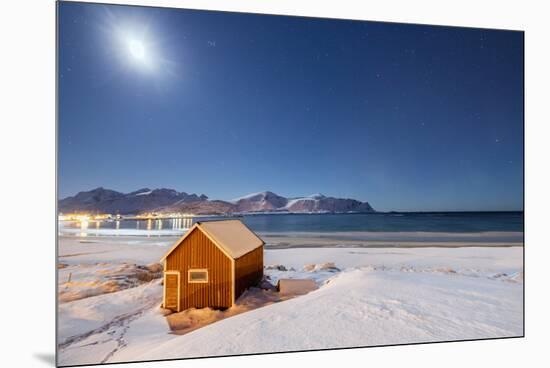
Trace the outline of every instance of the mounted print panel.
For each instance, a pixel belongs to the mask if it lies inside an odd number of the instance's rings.
[[[131,362],[518,337],[524,335],[524,178],[524,34],[520,31],[469,28],[73,2],[57,3],[58,220],[57,366]]]

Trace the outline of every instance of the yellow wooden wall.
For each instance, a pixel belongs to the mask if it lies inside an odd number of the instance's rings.
[[[235,300],[250,286],[256,286],[263,276],[263,245],[235,260]]]
[[[184,310],[192,307],[199,308],[207,307],[218,308],[226,308],[232,306],[232,273],[231,260],[207,237],[200,230],[196,229],[166,258],[166,271],[175,270],[180,271],[181,276],[180,293],[180,310]],[[188,283],[188,270],[192,268],[208,269],[208,283]]]

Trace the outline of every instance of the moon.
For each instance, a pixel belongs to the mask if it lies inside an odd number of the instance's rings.
[[[141,29],[136,26],[132,27],[128,25],[123,26],[113,26],[113,45],[115,54],[120,61],[122,67],[128,70],[132,69],[137,72],[154,75],[159,71],[159,65],[163,60],[159,52],[158,42],[155,42],[155,38],[145,30]]]
[[[128,44],[128,46],[130,53],[135,59],[142,60],[145,58],[145,48],[142,42],[141,42],[137,40],[130,40]]]

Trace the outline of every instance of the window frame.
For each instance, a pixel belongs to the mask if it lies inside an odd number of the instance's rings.
[[[208,269],[204,268],[192,268],[188,269],[188,283],[208,283],[209,281],[209,274]],[[202,272],[206,275],[205,279],[199,280],[192,280],[191,275],[192,272]]]

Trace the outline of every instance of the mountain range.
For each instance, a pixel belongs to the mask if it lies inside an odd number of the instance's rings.
[[[75,195],[59,200],[58,205],[59,212],[66,213],[82,212],[95,213],[128,214],[137,214],[149,212],[164,213],[192,213],[198,215],[265,213],[341,213],[354,212],[365,213],[374,211],[368,202],[363,202],[353,199],[329,197],[319,194],[302,197],[290,198],[281,196],[269,191],[250,194],[230,201],[216,200],[211,200],[204,194],[199,195],[163,188],[153,190],[146,188],[128,193],[123,193],[101,187],[88,191],[82,191]]]

